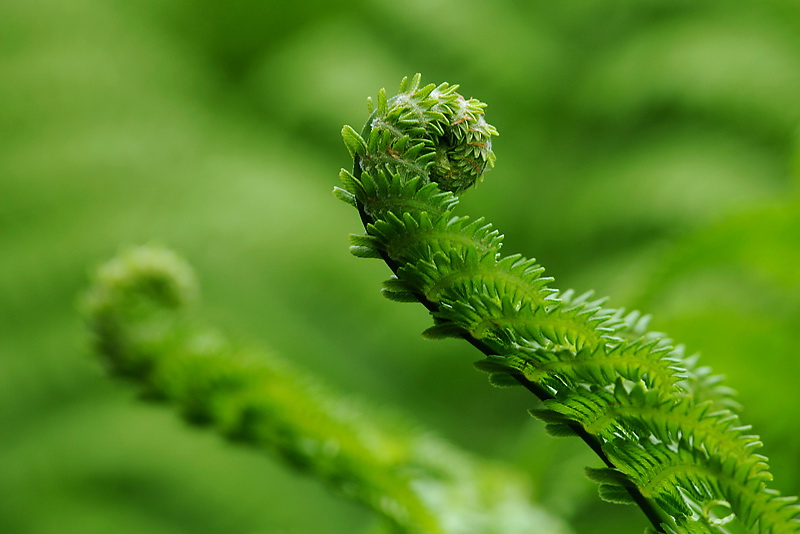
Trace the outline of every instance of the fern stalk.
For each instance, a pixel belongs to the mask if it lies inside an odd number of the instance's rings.
[[[576,435],[589,445],[606,467],[588,471],[599,484],[600,496],[615,502],[633,502],[639,506],[656,532],[726,532],[733,524],[754,533],[800,533],[797,499],[782,497],[766,486],[771,479],[764,457],[754,452],[761,444],[739,420],[729,388],[661,334],[647,331],[648,318],[636,312],[604,308],[604,300],[551,289],[540,265],[519,255],[501,256],[502,235],[488,223],[455,214],[459,194],[480,181],[485,171],[493,166],[492,137],[498,133],[484,120],[484,103],[458,95],[456,85],[421,85],[419,75],[402,81],[398,94],[390,98],[382,89],[360,134],[347,125],[341,134],[354,161],[352,173],[343,169],[339,176],[344,187],[333,190],[337,197],[357,208],[367,234],[351,236],[351,251],[355,256],[382,259],[394,273],[382,291],[391,300],[422,303],[434,318],[434,325],[424,333],[429,337],[460,337],[486,356],[478,365],[496,385],[520,384],[541,400],[544,407],[532,411],[555,436]]]

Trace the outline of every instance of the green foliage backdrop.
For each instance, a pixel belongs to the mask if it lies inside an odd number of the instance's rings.
[[[212,319],[245,340],[255,340],[349,394],[404,411],[465,449],[514,464],[535,479],[534,499],[571,520],[577,532],[639,532],[638,512],[600,503],[581,469],[595,460],[579,443],[552,440],[524,411],[533,403],[523,392],[490,389],[470,364],[477,356],[457,342],[427,342],[417,335],[430,321],[418,307],[389,305],[376,292],[387,271],[381,264],[351,260],[345,235],[360,229],[356,217],[330,194],[339,168],[349,163],[338,134],[343,123],[358,125],[367,115],[363,99],[383,85],[393,91],[401,76],[420,71],[427,81],[458,81],[464,93],[489,103],[488,118],[501,132],[494,145],[500,162],[477,190],[464,195],[464,212],[486,214],[507,236],[504,250],[537,257],[560,286],[612,295],[611,304],[654,313],[654,325],[696,350],[741,393],[744,417],[763,438],[781,492],[800,494],[800,431],[796,428],[800,298],[800,159],[796,146],[800,107],[800,7],[791,0],[752,2],[638,0],[555,2],[368,1],[323,3],[49,0],[6,0],[0,4],[0,487],[0,533],[351,533],[371,524],[370,514],[275,461],[187,427],[162,408],[137,402],[131,389],[109,380],[91,355],[77,304],[90,269],[125,245],[157,241],[186,255],[198,271]]]

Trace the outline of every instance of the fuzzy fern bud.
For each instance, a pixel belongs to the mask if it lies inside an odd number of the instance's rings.
[[[484,112],[485,104],[475,99],[466,99],[457,92],[459,86],[447,84],[420,86],[420,76],[416,75],[410,80],[404,79],[398,94],[388,99],[383,89],[378,96],[378,104],[361,135],[347,125],[343,130],[342,135],[348,150],[357,161],[356,174],[382,172],[396,173],[404,170],[436,184],[443,190],[458,194],[477,183],[486,171],[494,165],[491,136],[498,135],[496,129],[485,121]]]
[[[190,422],[204,424],[232,440],[270,452],[294,468],[313,475],[335,487],[340,492],[372,509],[388,525],[387,530],[398,534],[517,534],[519,524],[536,526],[534,531],[552,534],[568,534],[563,524],[528,503],[526,479],[503,467],[479,461],[387,413],[368,410],[352,399],[345,399],[329,391],[285,361],[234,341],[194,319],[187,308],[197,292],[194,276],[188,265],[167,249],[142,246],[124,253],[99,268],[86,301],[87,318],[95,338],[96,349],[113,373],[135,381],[149,398],[169,402]]]

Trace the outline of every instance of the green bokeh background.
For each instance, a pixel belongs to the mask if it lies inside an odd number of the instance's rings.
[[[365,98],[384,86],[393,91],[402,76],[422,71],[424,81],[461,83],[463,94],[489,102],[488,118],[502,132],[495,145],[499,163],[477,190],[464,196],[462,212],[485,216],[506,234],[505,251],[535,256],[556,279],[556,285],[612,295],[611,304],[654,313],[653,326],[697,351],[739,391],[745,419],[763,437],[779,490],[800,494],[800,430],[796,424],[800,395],[800,210],[797,135],[800,118],[800,4],[792,0],[738,1],[685,0],[545,1],[370,0],[318,2],[143,0],[3,0],[0,4],[0,532],[9,534],[336,533],[362,532],[372,515],[274,460],[188,427],[164,407],[140,403],[130,387],[108,379],[91,354],[77,305],[92,268],[125,246],[153,242],[170,246],[193,263],[204,286],[207,315],[235,336],[261,343],[345,393],[407,413],[468,451],[514,463],[536,480],[535,499],[572,522],[577,533],[640,532],[645,524],[637,510],[599,502],[581,467],[597,463],[581,443],[550,438],[525,413],[534,401],[522,392],[493,389],[469,364],[479,356],[463,343],[425,341],[418,335],[430,322],[421,306],[389,304],[377,294],[387,267],[348,256],[346,235],[360,230],[357,214],[330,195],[339,168],[349,163],[338,133],[345,122],[358,128],[366,117]]]

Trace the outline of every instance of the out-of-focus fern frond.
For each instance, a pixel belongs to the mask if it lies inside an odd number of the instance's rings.
[[[143,247],[126,252],[103,266],[98,272],[85,304],[97,351],[113,373],[134,380],[149,397],[171,403],[189,422],[211,426],[228,438],[268,451],[301,471],[315,475],[346,496],[366,504],[393,526],[391,532],[429,534],[515,534],[520,523],[533,531],[565,534],[569,531],[559,521],[529,503],[527,479],[496,464],[483,462],[462,452],[393,415],[364,407],[354,400],[335,395],[287,363],[258,349],[239,345],[193,318],[190,304],[196,297],[196,284],[190,267],[166,249]]]

